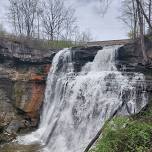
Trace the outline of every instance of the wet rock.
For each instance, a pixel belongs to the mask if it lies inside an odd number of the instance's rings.
[[[15,139],[16,139],[17,135],[18,134],[12,134],[14,133],[10,134],[9,134],[6,132],[2,134],[0,134],[0,144],[2,144],[10,142]]]
[[[0,132],[2,132],[2,137],[4,134],[4,132],[8,132],[10,134],[18,132],[20,129],[24,129],[33,127],[37,127],[39,121],[39,117],[44,97],[45,85],[46,79],[51,66],[52,59],[54,55],[55,50],[45,50],[47,51],[33,49],[28,47],[23,44],[15,42],[0,38]]]
[[[151,64],[147,65],[146,66],[143,62],[143,56],[140,45],[140,41],[138,39],[137,41],[128,43],[121,47],[120,47],[118,51],[116,61],[117,59],[117,65],[118,69],[131,72],[129,71],[145,72],[145,73],[152,67]],[[152,60],[152,52],[151,54],[152,46],[152,42],[150,40],[146,39],[145,40],[145,46],[147,55],[150,60]]]
[[[17,120],[13,120],[9,125],[5,131],[9,134],[16,134],[19,129],[21,126],[21,122],[20,122]]]
[[[19,42],[14,42],[4,38],[0,38],[0,62],[3,63],[4,63],[9,66],[20,63],[20,64],[24,63],[29,64],[44,64],[51,63],[53,58],[55,54],[58,50],[41,50],[35,49],[31,47],[26,45],[26,44]]]
[[[74,63],[74,70],[75,68],[76,72],[80,72],[83,65],[84,66],[86,63],[91,62],[92,62],[98,51],[102,49],[104,47],[98,46],[92,46],[88,47],[76,47],[72,48],[72,59]]]
[[[16,107],[29,115],[29,116],[34,117],[38,114],[39,111],[43,101],[44,96],[45,84],[46,83],[40,82],[32,82],[28,81],[22,82],[24,81],[19,81],[15,83],[13,91],[14,91],[13,95],[14,103],[15,107]]]

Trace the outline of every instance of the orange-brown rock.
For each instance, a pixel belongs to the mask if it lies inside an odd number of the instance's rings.
[[[46,85],[46,80],[49,70],[51,66],[52,60],[57,50],[50,50],[52,49],[45,50],[41,50],[28,46],[23,43],[12,41],[2,38],[0,38],[0,132],[5,132],[5,130],[10,132],[10,134],[15,131],[16,132],[21,129],[29,129],[37,126],[39,121],[40,111],[44,98],[45,87]],[[1,137],[0,140],[1,143]]]
[[[44,68],[44,71],[47,75],[49,73],[51,66],[51,64],[47,64]]]
[[[20,70],[16,71],[16,73],[13,80],[14,82],[13,96],[14,102],[15,107],[16,107],[24,112],[32,119],[38,118],[39,116],[39,112],[42,105],[44,99],[45,85],[46,85],[45,82],[51,65],[47,64],[45,65],[39,66],[33,67],[35,66],[30,67],[27,69],[25,74],[21,71]],[[25,72],[23,69],[22,70]]]
[[[41,81],[45,80],[45,76],[41,75],[32,74],[31,77],[30,81],[31,80],[36,81]]]
[[[25,112],[27,112],[30,117],[33,118],[37,117],[38,114],[43,101],[44,97],[45,84],[37,83],[33,83],[32,86],[32,90],[31,97],[25,106]]]

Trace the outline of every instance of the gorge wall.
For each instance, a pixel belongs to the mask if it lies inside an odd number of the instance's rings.
[[[37,126],[39,121],[39,116],[41,109],[44,97],[44,93],[46,84],[45,84],[48,73],[51,66],[52,60],[54,56],[58,50],[38,50],[29,47],[24,44],[18,42],[14,42],[4,39],[0,39],[0,133],[4,131],[7,135],[11,135],[12,140],[12,134],[16,134],[17,131],[21,129],[27,129],[32,128]],[[120,48],[118,51],[116,66],[121,71],[135,71],[143,73],[146,75],[147,90],[150,94],[152,90],[151,80],[152,78],[151,68],[151,64],[145,67],[142,63],[142,54],[137,44],[130,42]],[[98,50],[102,49],[102,46],[98,45],[96,46],[74,47],[72,51],[74,55],[74,69],[78,72],[80,71],[82,66],[86,63],[93,60],[98,51]],[[149,57],[152,58],[151,51],[151,43],[147,42],[146,45],[146,49]],[[0,142],[7,140],[5,135],[5,140],[0,134]],[[7,139],[10,140],[10,137]]]
[[[37,127],[39,119],[39,115],[43,100],[44,96],[45,87],[45,83],[49,70],[51,66],[52,59],[55,53],[54,51],[50,50],[46,51],[40,50],[36,50],[18,42],[13,42],[6,39],[0,39],[0,130],[5,129],[5,133],[8,134],[16,133],[20,128],[26,128]],[[1,142],[3,141],[3,137],[0,138]]]

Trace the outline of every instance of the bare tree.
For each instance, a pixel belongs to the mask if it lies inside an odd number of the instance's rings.
[[[39,0],[9,0],[10,5],[9,12],[9,19],[11,19],[11,22],[15,30],[16,34],[28,36],[26,37],[32,37],[35,31],[35,21],[37,16],[38,4]]]
[[[151,23],[152,11],[152,0],[149,0],[148,3],[149,16],[149,20]]]
[[[147,13],[148,18],[151,24],[152,18],[152,0],[146,0],[145,3],[145,10],[146,8],[145,12]],[[151,28],[150,30],[150,26],[148,27],[151,32],[152,30]]]
[[[101,13],[104,15],[107,11],[109,7],[111,2],[113,1],[111,0],[99,0],[100,2],[101,7],[100,5],[101,11]]]
[[[67,15],[64,22],[64,29],[61,35],[61,38],[65,40],[66,41],[72,40],[74,36],[74,34],[76,30],[77,27],[76,22],[77,18],[75,16],[75,10],[71,7],[70,6],[67,10]]]
[[[141,13],[145,19],[150,29],[152,30],[152,25],[150,20],[149,19],[148,15],[146,13],[145,8],[144,10],[143,0],[135,0],[138,7],[139,10],[140,8]],[[150,3],[152,2],[150,1],[149,1]]]
[[[21,35],[25,36],[29,38],[32,37],[37,37],[39,40],[44,34],[47,35],[49,40],[55,40],[62,39],[67,40],[72,39],[73,35],[76,25],[75,10],[70,6],[71,7],[66,7],[63,0],[47,0],[43,1],[37,0],[9,0],[10,5],[9,9],[8,18],[13,26],[15,31],[16,35]]]
[[[136,5],[134,0],[123,0],[122,3],[121,16],[119,17],[129,28],[131,33],[130,33],[132,38],[135,39],[138,37],[138,16],[137,9],[137,5]]]
[[[38,0],[23,0],[22,5],[22,9],[25,21],[25,29],[27,37],[31,37],[33,35],[34,31],[34,23],[36,18],[37,12],[37,10]]]
[[[132,0],[132,4],[133,4],[132,8],[133,10],[133,14],[137,16],[135,17],[134,15],[134,28],[136,28],[137,24],[137,20],[139,24],[140,34],[141,49],[143,54],[143,59],[146,64],[147,62],[148,64],[149,60],[146,53],[144,39],[145,30],[144,29],[146,24],[148,24],[150,30],[152,31],[151,16],[151,2],[152,4],[151,0]],[[145,1],[147,2],[148,6],[148,10],[145,7]],[[129,12],[129,13],[132,17],[132,13]],[[130,3],[129,1],[131,0],[125,0]],[[101,2],[102,2],[106,0],[101,0]],[[111,0],[107,0],[105,1],[110,1]],[[146,22],[143,21],[145,20]],[[148,11],[148,13],[146,12]]]
[[[68,12],[67,11],[64,5],[64,2],[61,0],[46,0],[46,2],[43,2],[43,6],[45,9],[43,10],[42,17],[42,24],[43,22],[44,31],[50,40],[58,39],[58,38],[60,34],[63,29],[64,25],[64,21],[66,20]]]
[[[77,44],[81,44],[79,45],[85,44],[90,41],[92,40],[92,35],[90,31],[88,30],[80,32],[82,31],[79,31],[79,29],[77,29],[75,37],[75,43]]]
[[[148,62],[148,58],[146,53],[144,39],[144,23],[143,18],[144,20],[143,16],[142,9],[139,3],[137,1],[137,7],[139,22],[140,32],[140,36],[141,48],[143,55],[144,62]],[[142,3],[142,0],[139,2]]]
[[[152,1],[152,0],[144,0],[144,1],[140,0],[132,0],[132,2],[133,2],[137,5],[139,5],[139,7],[141,10],[141,12],[146,21],[149,26],[150,29],[152,29],[152,25],[150,19],[152,17],[149,18],[150,15],[151,17],[151,9],[152,5],[151,7]],[[101,4],[107,3],[106,7],[104,8],[108,9],[109,5],[111,1],[112,0],[100,0]],[[148,3],[149,8],[149,12],[147,16],[146,11],[143,4],[145,3],[145,1]],[[102,7],[101,9],[103,9]]]
[[[41,21],[41,15],[43,11],[40,6],[39,8],[38,6],[37,13],[37,38],[40,39],[40,35]]]
[[[21,0],[17,1],[18,0],[9,0],[10,4],[8,16],[8,18],[11,22],[14,28],[16,34],[21,34],[19,35],[23,34],[23,24],[24,20],[22,14],[21,4]]]

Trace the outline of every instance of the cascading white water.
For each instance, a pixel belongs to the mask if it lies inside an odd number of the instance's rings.
[[[30,137],[24,137],[24,141],[28,139],[32,139],[33,137],[43,142],[46,146],[45,151],[52,152],[82,152],[90,141],[96,134],[103,125],[105,121],[113,115],[118,108],[120,109],[117,113],[125,115],[136,113],[140,111],[147,103],[146,93],[143,90],[139,95],[136,86],[141,80],[145,80],[143,74],[135,73],[130,75],[124,74],[118,71],[115,65],[115,56],[118,46],[112,46],[110,47],[106,47],[102,50],[99,50],[93,61],[86,64],[82,69],[80,73],[75,73],[73,64],[72,59],[72,54],[70,49],[65,49],[61,51],[54,57],[52,67],[48,76],[46,92],[45,93],[45,97],[39,130],[30,135]],[[139,85],[143,88],[145,84],[141,83]]]

